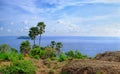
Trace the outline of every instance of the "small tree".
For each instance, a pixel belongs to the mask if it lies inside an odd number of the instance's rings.
[[[45,26],[44,22],[39,22],[37,26],[38,28],[38,32],[40,36],[39,39],[39,47],[41,43],[41,36],[44,32],[45,34],[45,28],[46,24]]]
[[[50,43],[51,48],[55,48],[56,42],[55,41],[51,41],[51,45]]]
[[[69,51],[65,53],[67,57],[74,58],[75,56],[75,54],[73,50],[69,50]]]
[[[30,45],[29,41],[23,41],[20,46],[20,52],[24,54],[28,54],[30,50]]]
[[[14,48],[11,48],[11,52],[19,53],[18,52],[18,50]]]
[[[63,46],[61,42],[57,42],[59,43],[56,43],[56,49],[58,53],[58,56],[60,54],[61,50],[60,50]]]
[[[9,45],[5,44],[1,44],[3,45],[0,45],[0,52],[5,52],[9,50],[10,49]]]

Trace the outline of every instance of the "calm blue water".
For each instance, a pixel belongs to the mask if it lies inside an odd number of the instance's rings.
[[[107,51],[120,51],[120,38],[116,37],[77,37],[79,36],[74,37],[70,36],[72,37],[42,37],[42,44],[40,45],[45,46],[49,45],[52,40],[56,41],[57,42],[59,41],[63,43],[63,46],[62,51],[65,52],[71,49],[73,50],[77,50],[76,49],[80,51],[81,53],[86,54],[89,56],[94,56],[98,53],[101,53]],[[20,43],[23,41],[25,41],[25,39],[17,39],[17,36],[1,36],[0,39],[0,44],[9,44],[10,46],[15,48],[19,50]],[[33,44],[33,41],[29,40],[32,44],[31,45]],[[38,42],[38,40],[35,41]]]

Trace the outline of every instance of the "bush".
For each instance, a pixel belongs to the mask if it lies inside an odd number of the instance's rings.
[[[5,60],[12,61],[23,60],[24,58],[25,57],[21,54],[20,54],[13,52],[6,52],[4,53],[0,53],[0,59]]]
[[[65,53],[65,55],[69,58],[81,59],[88,58],[87,55],[85,55],[81,54],[78,50],[74,51],[71,50]]]
[[[1,73],[4,74],[35,74],[36,67],[35,69],[35,67],[31,61],[21,60],[23,61],[18,61],[14,62],[9,65],[3,65],[0,70]]]
[[[11,61],[24,60],[24,56],[21,54],[17,54],[19,53],[11,52],[13,53],[9,53],[8,56],[8,60]]]
[[[58,61],[59,60],[61,62],[67,60],[67,58],[65,54],[64,53],[60,53]]]
[[[19,53],[18,52],[18,50],[14,48],[11,48],[11,52]]]
[[[75,52],[74,58],[78,59],[82,59],[82,55],[77,49]]]
[[[6,52],[10,49],[9,45],[5,44],[1,44],[3,45],[0,45],[0,52],[4,53],[5,52]]]
[[[65,54],[67,57],[74,58],[75,55],[73,51],[71,50],[65,53]]]
[[[55,52],[53,50],[49,50],[48,48],[48,50],[41,48],[43,49],[39,48],[35,48],[31,50],[30,53],[31,56],[37,59],[41,58],[42,59],[50,58],[55,57]]]
[[[24,54],[28,54],[30,50],[30,45],[29,41],[23,41],[20,46],[20,52]]]
[[[35,48],[31,50],[29,55],[34,58],[39,59],[40,57],[39,52],[40,54],[40,49],[36,48]]]
[[[9,53],[7,52],[3,53],[0,53],[0,59],[3,60],[8,60],[8,57]]]

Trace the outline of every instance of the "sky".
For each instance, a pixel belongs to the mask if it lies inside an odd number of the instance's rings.
[[[19,36],[28,35],[29,31],[29,28],[32,27],[36,26],[38,23],[39,22],[44,22],[46,25],[45,33],[42,35],[47,36],[120,36],[120,0],[0,0],[0,36]]]

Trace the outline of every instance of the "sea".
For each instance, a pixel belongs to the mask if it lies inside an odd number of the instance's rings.
[[[120,51],[120,37],[94,37],[90,36],[92,37],[75,36],[44,36],[42,37],[41,46],[49,46],[51,41],[62,42],[63,46],[62,49],[61,47],[62,52],[66,52],[70,50],[75,50],[73,51],[77,50],[81,52],[82,54],[87,55],[90,57],[93,57],[97,55],[95,54],[102,53],[103,53],[107,51]],[[18,39],[19,36],[0,36],[0,44],[7,44],[11,47],[16,48],[19,52],[20,47],[19,49],[21,42],[28,40],[29,41],[30,41],[32,47],[33,43],[33,40],[27,39]],[[38,45],[38,39],[37,37],[36,42]]]

